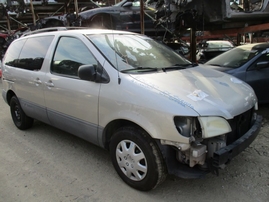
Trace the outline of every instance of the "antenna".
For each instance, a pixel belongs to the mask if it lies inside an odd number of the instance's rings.
[[[116,50],[115,43],[114,32],[114,28],[112,22],[112,18],[110,14],[110,19],[111,23],[113,40],[114,51],[116,62],[116,66],[118,77],[118,84],[120,85],[121,84],[121,80],[119,72],[118,63]]]
[[[113,30],[112,28],[113,43],[114,47],[114,51],[116,62],[116,66],[118,77],[118,84],[122,83],[121,82],[121,79],[119,73],[118,63],[116,49],[115,44],[115,40]]]

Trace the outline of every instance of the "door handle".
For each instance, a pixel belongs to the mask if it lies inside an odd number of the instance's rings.
[[[38,85],[42,84],[42,81],[38,78],[37,77],[34,81],[36,85]]]
[[[45,82],[45,83],[47,87],[54,87],[54,85],[51,80],[47,82]]]

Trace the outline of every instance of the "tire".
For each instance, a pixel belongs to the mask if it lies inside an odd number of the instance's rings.
[[[19,128],[21,130],[25,130],[33,126],[34,119],[27,116],[22,109],[18,99],[16,96],[13,96],[10,101],[10,110],[13,121],[17,128]]]
[[[117,130],[111,139],[110,146],[110,153],[112,162],[114,167],[118,174],[122,179],[125,183],[134,188],[143,191],[148,191],[155,188],[159,184],[163,182],[166,178],[167,173],[165,164],[160,151],[156,143],[143,131],[137,128],[133,127],[124,127]]]

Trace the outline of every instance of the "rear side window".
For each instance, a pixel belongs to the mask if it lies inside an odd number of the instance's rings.
[[[19,58],[17,66],[19,68],[30,70],[34,70],[36,71],[41,69],[45,56],[50,45],[54,37],[55,36],[44,36],[40,37],[28,38],[23,47],[20,55]]]
[[[39,37],[29,38],[24,40],[14,41],[9,48],[6,55],[5,60],[5,64],[11,66],[24,69],[31,70],[35,70],[36,71],[41,69],[45,56],[54,36],[43,36]]]
[[[19,58],[19,55],[24,44],[26,40],[26,39],[24,40],[14,41],[9,47],[6,53],[4,61],[5,65],[14,66],[12,67],[17,67],[17,63]]]

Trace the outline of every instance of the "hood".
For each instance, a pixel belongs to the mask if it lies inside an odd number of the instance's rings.
[[[160,92],[160,95],[166,96],[169,100],[180,101],[190,108],[196,111],[200,116],[221,116],[230,119],[239,114],[251,108],[255,105],[257,99],[255,93],[249,85],[238,79],[230,75],[198,66],[199,67],[190,68],[182,70],[170,71],[160,73],[144,74],[132,74],[131,77],[147,86],[153,87]]]

